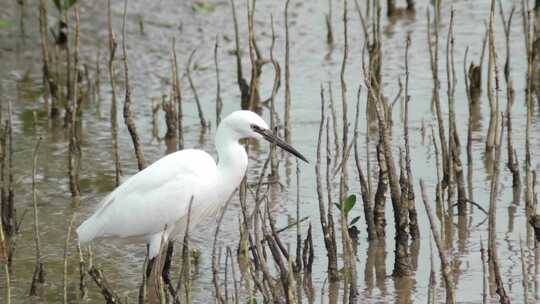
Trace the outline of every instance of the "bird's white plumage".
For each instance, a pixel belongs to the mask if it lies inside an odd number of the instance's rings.
[[[198,150],[183,150],[168,155],[157,161],[139,173],[131,177],[104,199],[100,207],[90,219],[99,225],[99,229],[87,237],[79,235],[84,241],[98,235],[104,237],[137,237],[157,233],[163,230],[166,224],[169,228],[178,220],[177,216],[187,214],[188,204],[178,204],[186,200],[190,200],[191,196],[200,198],[201,195],[205,195],[209,192],[203,190],[211,186],[215,179],[217,170],[215,162],[206,152]]]
[[[151,259],[158,254],[162,239],[174,239],[184,231],[190,200],[193,196],[191,223],[196,224],[205,216],[219,209],[241,181],[246,171],[248,158],[244,148],[237,142],[243,138],[260,138],[261,136],[252,130],[253,125],[266,130],[269,126],[256,114],[249,111],[238,111],[232,113],[222,121],[216,133],[216,147],[219,158],[218,165],[211,156],[204,151],[191,149],[175,152],[164,157],[130,178],[117,188],[104,199],[96,212],[78,227],[77,234],[81,243],[87,242],[99,237],[113,237],[142,240],[148,243],[150,248],[149,255]]]

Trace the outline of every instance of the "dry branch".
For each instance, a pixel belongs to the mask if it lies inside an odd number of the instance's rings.
[[[126,27],[125,29],[126,22],[127,6],[128,0],[124,0],[124,9],[122,23],[122,38],[123,60],[124,66],[125,88],[125,97],[123,113],[124,119],[134,145],[135,154],[137,159],[138,169],[143,170],[146,166],[146,164],[142,148],[133,117],[131,110],[131,89],[129,81],[129,73],[127,52],[126,39]]]
[[[204,114],[202,109],[200,100],[193,80],[191,75],[192,69],[192,62],[196,49],[194,49],[190,54],[188,58],[187,67],[187,75],[190,86],[196,103],[199,119],[200,125],[203,130],[207,128],[207,123],[204,117]]]
[[[40,235],[39,228],[39,222],[37,202],[36,183],[38,153],[41,140],[41,137],[38,137],[35,145],[33,153],[32,180],[32,193],[33,211],[34,219],[33,230],[35,246],[36,256],[36,263],[32,279],[29,295],[33,296],[37,295],[38,291],[39,285],[45,283],[45,272],[43,263],[41,257]]]
[[[456,302],[455,295],[455,287],[453,281],[452,269],[450,264],[443,244],[438,231],[432,211],[430,202],[427,196],[423,180],[420,180],[420,184],[422,197],[428,218],[430,223],[432,234],[438,250],[440,259],[441,260],[442,274],[444,279],[446,291],[446,304],[452,304]]]
[[[94,267],[93,267],[88,270],[90,275],[98,286],[107,304],[119,304],[123,303],[118,295],[112,289],[105,276],[103,275],[102,271]]]
[[[323,231],[324,241],[328,258],[328,274],[331,282],[335,282],[339,280],[338,276],[337,261],[337,252],[333,220],[331,215],[332,203],[329,199],[327,203],[328,207],[328,214],[325,208],[325,199],[323,193],[323,186],[321,174],[322,142],[322,138],[324,131],[325,122],[327,122],[325,115],[325,107],[324,90],[321,84],[320,94],[321,96],[321,115],[318,135],[315,171],[317,193],[319,205],[319,212],[321,227]],[[327,128],[328,130],[328,124],[326,123]],[[327,160],[329,161],[328,155]]]

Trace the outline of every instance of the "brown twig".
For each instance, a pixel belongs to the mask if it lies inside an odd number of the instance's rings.
[[[331,211],[326,212],[325,207],[325,199],[323,195],[323,188],[321,172],[321,165],[322,137],[324,132],[325,120],[325,109],[324,90],[321,84],[320,92],[321,98],[321,115],[318,135],[315,170],[317,194],[319,205],[319,212],[321,227],[323,231],[324,241],[328,258],[328,274],[331,282],[335,282],[338,281],[337,256],[337,251],[335,243],[333,220],[331,217]],[[328,208],[332,209],[332,202],[328,200]]]
[[[134,145],[135,154],[137,159],[138,169],[143,170],[146,166],[144,155],[136,127],[131,110],[131,89],[129,81],[129,75],[128,62],[126,40],[126,30],[125,26],[126,24],[127,6],[128,0],[124,0],[124,9],[122,23],[122,38],[123,60],[124,66],[125,88],[125,97],[123,113],[125,123],[127,127]]]
[[[114,63],[117,46],[116,37],[112,29],[111,0],[107,0],[108,35],[109,55],[108,66],[109,76],[109,80],[111,88],[111,100],[110,113],[111,131],[112,151],[115,168],[115,185],[119,187],[120,181],[120,177],[122,174],[121,166],[118,149],[118,135],[117,112],[116,84],[115,77],[115,67]]]
[[[216,77],[216,127],[218,126],[221,120],[221,114],[223,106],[223,102],[221,96],[221,91],[220,74],[218,57],[218,53],[219,43],[218,37],[216,34],[216,38],[214,48],[214,58]]]
[[[195,99],[198,113],[199,119],[200,124],[203,130],[207,128],[207,125],[201,105],[199,97],[193,80],[191,75],[192,69],[192,62],[196,49],[193,49],[188,58],[187,67],[187,75],[189,83],[193,93],[194,99]]]
[[[98,286],[107,304],[119,304],[123,303],[118,295],[114,291],[110,286],[106,278],[103,274],[101,270],[100,270],[95,267],[93,267],[88,270],[90,275]]]
[[[448,143],[446,139],[444,124],[444,120],[443,120],[439,94],[440,87],[440,83],[438,75],[439,39],[440,17],[439,12],[440,0],[435,0],[435,7],[434,32],[434,38],[432,38],[431,27],[431,22],[429,10],[427,10],[427,35],[428,47],[430,58],[433,82],[433,98],[432,102],[435,106],[435,111],[437,119],[441,152],[443,167],[443,173],[442,188],[445,189],[448,184],[448,177],[450,168],[448,163],[449,161]]]
[[[422,197],[428,218],[430,223],[432,234],[438,250],[441,262],[442,274],[444,279],[446,291],[446,304],[452,304],[456,302],[455,295],[455,287],[453,282],[452,271],[448,258],[437,228],[434,217],[432,213],[431,204],[427,196],[423,180],[421,178],[420,183]]]
[[[8,260],[8,247],[9,245],[5,237],[2,217],[0,217],[0,224],[2,224],[0,227],[0,261],[4,266],[5,296],[4,298],[7,304],[11,304],[11,278]]]
[[[43,64],[42,69],[43,74],[42,78],[44,93],[43,95],[45,108],[48,118],[53,118],[58,115],[57,100],[57,93],[58,89],[55,81],[50,73],[49,60],[50,62],[49,53],[48,34],[47,5],[48,1],[44,0],[40,0],[40,6],[39,10],[41,46],[42,54],[42,60]]]
[[[274,50],[276,38],[274,27],[274,22],[273,15],[271,15],[272,42],[270,49],[270,59],[272,63],[274,70],[274,81],[272,89],[270,100],[270,112],[271,117],[270,122],[270,126],[273,131],[276,132],[277,126],[277,114],[275,106],[275,98],[277,94],[281,84],[281,69],[279,63],[275,58]],[[272,144],[270,152],[271,170],[271,177],[277,177],[278,171],[278,163],[276,153],[276,145]]]
[[[13,140],[12,117],[12,107],[11,100],[8,99],[8,117],[4,124],[2,138],[1,169],[0,180],[2,185],[1,190],[1,208],[2,226],[4,234],[4,240],[3,244],[6,252],[7,263],[10,268],[15,247],[14,238],[17,232],[17,226],[18,226],[14,201],[13,178]]]
[[[238,23],[236,13],[235,4],[234,0],[231,0],[231,5],[235,34],[235,45],[236,49],[235,50],[237,77],[237,81],[241,94],[241,108],[245,110],[249,108],[249,90],[250,92],[249,86],[246,80],[243,76],[240,46],[239,34]]]
[[[73,66],[74,70],[73,72],[74,78],[72,83],[73,87],[71,90],[72,94],[72,98],[70,101],[70,111],[68,127],[69,129],[69,145],[68,168],[69,184],[74,206],[78,206],[80,201],[80,183],[79,178],[81,154],[80,141],[78,135],[77,119],[79,112],[79,105],[78,101],[79,95],[78,84],[79,80],[78,75],[79,54],[80,42],[80,24],[78,8],[79,7],[75,6],[75,48],[73,60]]]
[[[288,12],[289,8],[290,0],[286,0],[284,12],[285,36],[285,98],[284,121],[284,137],[287,143],[291,143],[291,136],[292,132],[291,121],[291,103],[290,80],[290,63],[289,65],[290,57],[290,46],[289,29]]]
[[[213,281],[215,292],[215,296],[219,303],[226,303],[226,300],[221,293],[219,286],[218,267],[219,269],[218,260],[216,254],[216,249],[217,241],[222,221],[223,221],[224,215],[227,209],[230,202],[236,193],[237,191],[236,189],[229,197],[222,208],[222,210],[218,219],[216,229],[214,235],[214,239],[212,247],[212,267]]]
[[[409,108],[410,96],[408,95],[409,81],[409,67],[408,54],[411,41],[409,34],[406,39],[405,58],[405,104],[404,127],[405,153],[406,183],[405,196],[409,211],[409,232],[412,240],[416,240],[420,238],[420,232],[418,224],[417,213],[415,206],[415,198],[411,165],[408,120],[409,122]]]
[[[33,153],[32,180],[32,197],[33,207],[34,221],[33,230],[35,246],[36,254],[36,263],[32,279],[29,295],[33,296],[37,295],[38,289],[41,284],[45,283],[45,272],[43,263],[41,257],[40,235],[39,230],[39,222],[37,202],[36,183],[37,168],[39,145],[40,147],[41,137],[38,137],[35,145]]]
[[[181,292],[181,286],[184,286],[185,295],[185,299],[186,303],[191,303],[191,260],[190,256],[189,235],[190,221],[191,223],[192,204],[194,199],[195,198],[191,197],[189,205],[187,218],[184,236],[183,240],[182,253],[182,265],[176,288],[177,293],[175,298],[175,302],[179,301]]]
[[[364,208],[364,214],[367,227],[368,239],[370,241],[377,239],[377,235],[375,230],[375,226],[373,214],[373,202],[370,195],[370,191],[368,185],[364,172],[361,166],[358,148],[358,138],[359,134],[358,127],[360,107],[360,95],[361,91],[359,88],[357,96],[356,113],[354,133],[354,152],[355,162],[359,178],[361,189],[361,194],[363,202]],[[369,133],[369,130],[366,132]]]
[[[173,36],[172,47],[172,58],[173,78],[174,82],[173,83],[173,90],[177,108],[176,110],[177,118],[177,124],[178,130],[177,129],[178,136],[177,134],[178,140],[178,150],[182,150],[184,146],[183,125],[183,112],[182,97],[181,82],[179,76],[177,59],[176,48],[176,41]]]
[[[504,287],[500,271],[498,260],[496,238],[496,206],[499,178],[499,166],[501,155],[502,145],[501,147],[504,130],[504,125],[502,119],[502,112],[500,118],[496,120],[500,121],[497,126],[495,135],[496,139],[494,148],[495,150],[495,159],[492,166],[493,166],[492,170],[493,174],[491,182],[490,202],[489,209],[489,225],[488,252],[489,260],[493,268],[497,289],[497,293],[499,296],[499,300],[501,304],[509,304],[510,300]]]
[[[331,46],[334,42],[333,32],[332,23],[332,0],[329,0],[328,3],[329,11],[328,9],[328,14],[325,14],[325,21],[327,32],[326,39],[326,43]]]

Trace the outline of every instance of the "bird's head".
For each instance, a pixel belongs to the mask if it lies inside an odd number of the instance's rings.
[[[257,114],[251,111],[243,110],[233,112],[222,121],[221,124],[226,127],[239,139],[249,138],[256,139],[264,139],[275,144],[304,161],[307,162],[304,156],[290,145],[275,135],[270,129],[265,121]]]

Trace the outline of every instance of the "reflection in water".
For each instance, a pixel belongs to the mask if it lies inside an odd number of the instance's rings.
[[[374,241],[369,243],[367,250],[366,259],[366,263],[364,273],[364,281],[366,285],[365,289],[368,295],[372,295],[374,287],[377,287],[382,295],[386,295],[386,288],[385,281],[387,277],[386,270],[386,245],[384,241]]]
[[[399,290],[394,296],[396,304],[410,304],[415,302],[412,299],[412,295],[415,291],[416,280],[412,277],[406,276],[408,277],[394,277],[394,289]]]

